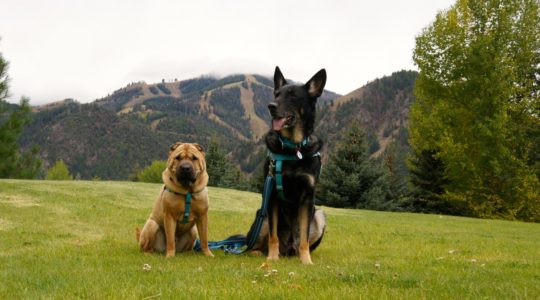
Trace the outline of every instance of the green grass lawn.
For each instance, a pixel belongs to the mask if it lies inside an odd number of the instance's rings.
[[[208,258],[199,253],[180,254],[170,260],[161,255],[145,255],[139,251],[134,235],[134,227],[143,225],[161,185],[129,182],[71,181],[67,182],[0,180],[0,299],[37,298],[148,299],[255,298],[283,299],[540,299],[540,224],[463,218],[444,216],[324,208],[328,218],[327,232],[320,247],[312,255],[314,266],[304,266],[295,258],[283,258],[264,267],[265,258],[247,255],[233,256],[214,250],[215,258]],[[247,232],[260,202],[259,194],[210,187],[210,240],[220,240],[232,234]]]

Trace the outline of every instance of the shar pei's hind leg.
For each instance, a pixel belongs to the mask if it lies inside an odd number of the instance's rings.
[[[160,226],[154,221],[149,219],[141,231],[137,229],[136,234],[141,250],[145,252],[150,252],[165,253],[166,249],[166,240],[165,233],[162,227]],[[176,252],[182,252],[191,251],[194,247],[197,235],[197,230],[195,225],[188,231],[182,232],[177,230],[176,241]]]

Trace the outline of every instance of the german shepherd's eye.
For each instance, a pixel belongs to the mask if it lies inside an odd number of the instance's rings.
[[[292,98],[296,97],[296,95],[295,91],[291,89],[291,91],[290,89],[287,93],[287,96]]]

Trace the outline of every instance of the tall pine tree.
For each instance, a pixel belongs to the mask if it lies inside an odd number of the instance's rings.
[[[415,153],[409,161],[409,178],[414,187],[409,196],[406,200],[405,205],[407,210],[411,211],[427,213],[435,213],[457,215],[467,215],[467,209],[460,203],[451,202],[443,197],[445,190],[445,185],[449,183],[444,174],[444,164],[437,156],[438,151],[428,151],[426,150],[421,153]]]
[[[215,136],[211,140],[205,155],[207,167],[207,171],[209,175],[209,185],[211,186],[232,188],[247,189],[247,183],[239,169],[231,162],[227,155],[220,147]]]
[[[26,152],[21,152],[17,140],[22,131],[23,127],[30,121],[30,111],[29,100],[23,97],[19,106],[10,105],[5,100],[8,96],[8,78],[7,74],[8,64],[0,53],[0,178],[35,178],[41,169],[41,161],[37,156],[38,148],[34,147]]]
[[[405,196],[409,193],[409,185],[407,179],[409,174],[406,162],[406,156],[410,150],[406,147],[401,145],[395,141],[388,143],[381,157],[389,185],[389,197],[396,200],[396,201]]]
[[[323,168],[319,185],[318,204],[326,205],[335,207],[358,208],[383,209],[387,203],[388,182],[382,169],[375,161],[371,160],[368,153],[368,149],[365,132],[361,127],[358,122],[354,121],[351,125],[344,133],[342,141],[338,145],[335,151],[330,153],[329,161]]]

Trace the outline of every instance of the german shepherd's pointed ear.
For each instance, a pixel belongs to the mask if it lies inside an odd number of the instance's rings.
[[[305,85],[305,88],[308,92],[309,96],[314,97],[316,98],[321,96],[323,92],[327,77],[326,70],[322,69],[316,73]]]
[[[276,66],[274,76],[274,93],[275,93],[282,87],[287,84],[287,82],[284,77],[278,66]]]
[[[183,144],[182,142],[176,142],[175,144],[171,145],[170,149],[169,150],[169,154],[173,152],[176,148]]]

